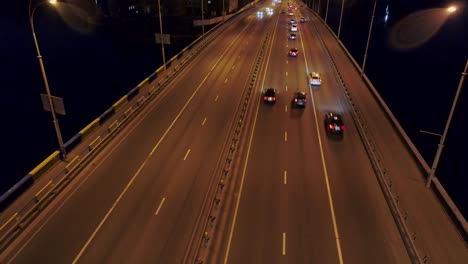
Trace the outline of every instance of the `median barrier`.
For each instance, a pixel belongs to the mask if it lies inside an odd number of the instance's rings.
[[[96,119],[79,132],[81,134],[81,138],[82,140],[84,139],[92,132],[98,127],[99,127],[99,120],[98,118]]]
[[[119,108],[120,108],[128,102],[126,94],[125,96],[123,96],[120,100],[113,104],[113,106],[112,106],[117,113]]]
[[[82,138],[80,133],[78,133],[74,136],[64,144],[64,148],[66,153],[72,152],[71,151],[74,147],[80,143]]]
[[[111,117],[115,112],[114,108],[112,107],[111,107],[102,114],[99,117],[99,124],[101,125]]]
[[[50,168],[54,165],[59,161],[60,161],[60,153],[59,151],[55,151],[47,158],[32,170],[29,174],[33,179],[35,182],[41,176]]]

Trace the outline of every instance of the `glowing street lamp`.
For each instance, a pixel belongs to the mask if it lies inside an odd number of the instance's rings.
[[[457,9],[457,7],[455,6],[450,6],[447,8],[447,12],[450,13],[452,13],[456,11]]]
[[[57,137],[60,149],[64,158],[66,154],[64,146],[61,133],[56,115],[55,107],[53,103],[48,81],[43,62],[43,59],[39,47],[34,27],[34,16],[36,9],[42,4],[46,1],[41,2],[32,9],[32,0],[30,0],[29,3],[29,10],[28,8],[29,20],[31,29],[35,45],[41,71],[46,91],[49,105],[52,116],[53,122]],[[57,0],[50,0],[47,2],[54,6],[57,4]]]

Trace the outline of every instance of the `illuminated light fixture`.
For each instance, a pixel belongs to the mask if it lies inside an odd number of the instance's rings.
[[[57,0],[49,0],[48,2],[53,5],[56,5],[57,4]]]
[[[451,6],[447,8],[447,12],[452,13],[456,11],[457,9],[457,7],[455,6]]]

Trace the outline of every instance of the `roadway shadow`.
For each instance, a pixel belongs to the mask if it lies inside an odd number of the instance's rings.
[[[295,119],[300,119],[304,113],[304,111],[306,107],[297,106],[294,102],[293,98],[290,103],[290,109],[289,113],[290,118]]]

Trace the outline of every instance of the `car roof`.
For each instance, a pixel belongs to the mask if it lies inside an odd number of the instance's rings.
[[[303,92],[296,92],[295,95],[296,97],[305,98],[306,96],[307,95]]]
[[[320,74],[316,72],[311,72],[310,75],[314,77],[315,76],[320,77]]]
[[[291,48],[291,51],[297,51],[297,48]]]
[[[274,93],[272,94],[276,93],[275,89],[271,88],[266,89],[266,92],[265,93],[271,94]]]

